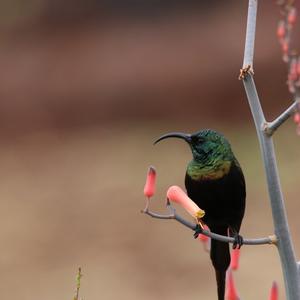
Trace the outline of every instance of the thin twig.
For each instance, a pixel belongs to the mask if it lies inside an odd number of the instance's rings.
[[[271,122],[266,122],[263,127],[264,132],[269,136],[272,136],[275,131],[287,120],[296,112],[299,104],[298,101],[294,101],[292,105],[286,110],[278,117],[274,120]]]
[[[75,294],[73,300],[79,300],[79,294],[81,283],[82,274],[81,271],[81,267],[79,267],[78,270],[78,272],[76,276],[76,289]]]
[[[196,224],[193,223],[186,220],[182,217],[178,215],[174,207],[169,203],[167,205],[168,210],[172,212],[169,214],[164,215],[155,213],[150,210],[149,209],[149,199],[147,199],[147,203],[145,209],[141,211],[143,213],[157,219],[171,220],[175,220],[185,226],[194,231],[197,229]],[[277,240],[275,235],[271,235],[271,236],[263,238],[253,239],[243,239],[243,244],[248,245],[255,245],[272,244],[276,244]],[[220,235],[207,230],[202,229],[201,235],[202,234],[213,239],[224,242],[230,243],[234,243],[235,239],[231,237]]]

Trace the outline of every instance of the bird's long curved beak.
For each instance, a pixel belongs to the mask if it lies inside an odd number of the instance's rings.
[[[169,138],[179,138],[184,140],[188,143],[190,144],[191,140],[191,135],[189,134],[178,132],[170,132],[172,133],[168,133],[163,135],[157,139],[154,143],[154,145],[161,141],[162,140]]]

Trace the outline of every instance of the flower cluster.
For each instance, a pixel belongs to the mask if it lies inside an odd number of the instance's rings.
[[[292,94],[295,101],[299,101],[300,93],[300,56],[297,50],[293,48],[292,42],[292,38],[293,30],[295,26],[297,19],[297,11],[294,0],[277,0],[277,3],[280,7],[282,17],[278,24],[277,31],[277,35],[281,48],[283,56],[283,60],[288,66],[288,74],[287,83],[289,91]],[[300,106],[299,104],[294,119],[297,126],[297,132],[300,136]]]
[[[292,32],[296,23],[297,19],[297,11],[295,6],[294,5],[294,1],[278,1],[279,6],[280,4],[282,17],[281,19],[278,23],[277,31],[277,35],[279,42],[280,43],[283,55],[283,61],[287,63],[289,63],[293,57],[294,59],[296,55],[296,52],[294,48],[293,50],[291,43],[292,39]]]

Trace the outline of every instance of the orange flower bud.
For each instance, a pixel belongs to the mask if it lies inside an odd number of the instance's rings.
[[[274,281],[271,288],[269,300],[278,300],[278,286],[276,282]]]
[[[294,121],[296,124],[300,124],[300,113],[298,112],[294,114]]]
[[[289,57],[287,53],[284,53],[282,57],[283,61],[286,63],[288,63],[289,59]]]
[[[289,49],[289,45],[288,45],[287,41],[283,41],[282,44],[282,50],[285,55],[287,53]]]
[[[144,188],[144,195],[149,198],[153,196],[155,192],[155,188],[156,172],[154,167],[150,166],[148,170],[146,182]]]
[[[226,288],[226,299],[229,300],[239,300],[239,299],[235,285],[232,273],[233,272],[229,269],[227,273]]]
[[[230,268],[233,270],[237,270],[239,266],[240,249],[236,248],[231,251],[231,261]]]
[[[285,35],[285,26],[284,21],[280,21],[278,24],[277,31],[277,35],[279,39],[282,39]]]
[[[296,70],[297,68],[297,74],[299,78],[300,76],[300,56],[297,61],[297,65]]]
[[[298,76],[297,75],[297,68],[298,62],[297,64],[297,59],[293,58],[290,65],[288,77],[289,80],[294,81],[296,80]]]
[[[288,22],[290,25],[294,25],[296,22],[297,16],[297,12],[296,8],[293,7],[293,9],[292,7],[288,14]]]
[[[172,186],[168,189],[167,194],[167,198],[171,201],[179,204],[193,217],[198,220],[204,216],[205,212],[196,205],[186,194],[180,187],[176,186]]]

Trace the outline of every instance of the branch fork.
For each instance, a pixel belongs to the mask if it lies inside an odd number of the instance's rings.
[[[264,122],[262,128],[265,134],[269,136],[272,136],[275,131],[287,120],[299,110],[299,100],[297,100],[293,102],[292,105],[279,116],[274,120],[271,122]]]

